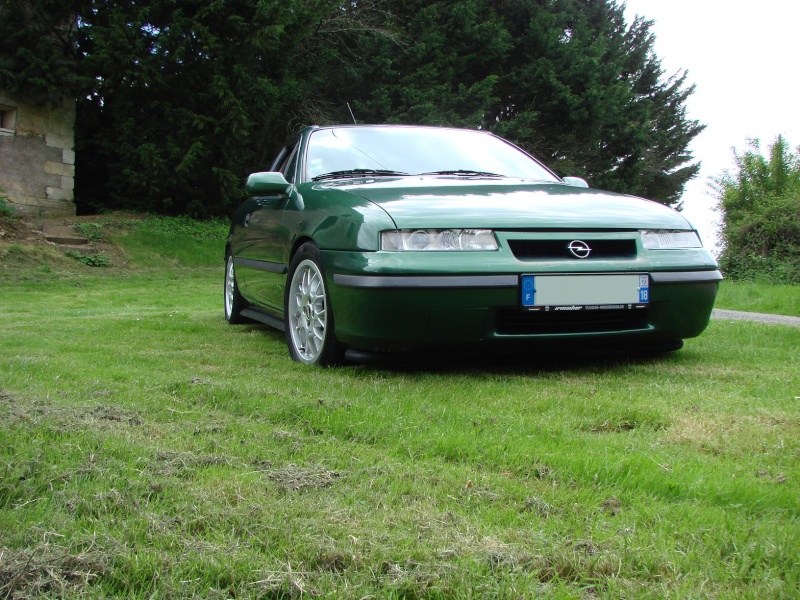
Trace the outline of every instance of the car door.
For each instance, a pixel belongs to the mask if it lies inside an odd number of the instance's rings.
[[[242,293],[248,301],[277,315],[283,315],[283,290],[288,265],[285,264],[286,246],[289,236],[282,222],[284,209],[296,193],[296,189],[293,184],[287,194],[274,196],[257,196],[250,199],[247,203],[246,213],[243,218],[242,234],[237,255],[237,273],[242,273],[240,286]],[[294,183],[299,145],[296,141],[283,148],[274,161],[271,170],[282,172],[289,183]]]

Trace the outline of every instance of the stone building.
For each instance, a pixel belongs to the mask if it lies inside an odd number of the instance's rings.
[[[74,192],[75,157],[74,147],[75,101],[70,98],[57,107],[33,105],[11,96],[0,89],[0,190],[8,198],[18,214],[36,217],[58,217],[75,215]]]

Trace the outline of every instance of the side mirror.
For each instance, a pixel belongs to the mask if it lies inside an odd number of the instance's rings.
[[[247,193],[252,196],[277,195],[281,195],[286,193],[290,187],[283,174],[279,172],[259,172],[250,174],[247,180],[245,187]]]
[[[573,177],[569,176],[570,177],[564,177],[562,178],[565,183],[571,186],[576,187],[585,188],[589,188],[587,181],[581,178],[577,177]]]

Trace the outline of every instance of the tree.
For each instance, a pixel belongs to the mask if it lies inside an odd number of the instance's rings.
[[[96,89],[79,106],[78,134],[84,159],[106,167],[107,178],[95,192],[101,206],[134,206],[141,210],[199,215],[223,214],[240,199],[242,179],[248,171],[267,167],[270,153],[287,134],[285,117],[304,94],[304,74],[296,69],[292,59],[297,49],[331,9],[332,2],[289,0],[144,0],[135,3],[93,2],[93,10],[81,21],[84,34],[81,46],[84,71],[98,74]],[[79,170],[78,185],[85,195],[97,173]]]
[[[445,124],[487,128],[514,141],[564,175],[583,175],[595,186],[646,197],[677,206],[686,182],[697,174],[700,164],[693,164],[686,147],[704,127],[686,116],[685,103],[694,88],[686,85],[686,72],[666,77],[653,50],[652,22],[639,18],[627,27],[622,6],[611,0],[465,0],[459,1],[401,0],[392,5],[391,14],[400,27],[399,44],[379,39],[362,39],[359,54],[365,57],[363,67],[353,74],[355,82],[339,82],[357,108],[357,117],[367,121]]]
[[[723,251],[720,262],[727,276],[739,279],[764,279],[778,283],[800,284],[800,148],[793,154],[785,139],[780,136],[769,146],[766,157],[761,153],[759,140],[749,140],[749,149],[742,154],[734,152],[735,168],[716,178],[714,186],[723,225]]]
[[[688,143],[704,129],[695,121],[687,120],[684,105],[693,88],[685,88],[686,73],[666,78],[653,49],[652,22],[639,18],[628,28],[625,23],[622,8],[614,2],[592,0],[564,1],[558,2],[514,2],[504,15],[516,41],[499,91],[503,103],[495,114],[498,129],[532,150],[563,174],[580,174],[598,187],[644,196],[671,205],[677,205],[685,183],[699,171],[699,165],[689,165]]]
[[[349,122],[351,106],[358,121],[420,123],[489,129],[513,140],[564,175],[582,175],[595,185],[677,205],[684,185],[698,170],[686,148],[703,127],[685,116],[685,103],[692,91],[683,73],[666,78],[654,53],[650,22],[639,18],[627,27],[617,0],[123,0],[4,0],[0,14],[0,86],[13,85],[43,93],[66,90],[78,96],[76,199],[80,210],[126,207],[152,211],[206,215],[226,213],[238,200],[246,173],[267,167],[270,157],[291,130],[302,124]]]
[[[392,39],[369,37],[361,38],[358,53],[366,59],[358,70],[352,73],[354,80],[344,86],[356,108],[356,117],[363,122],[386,122],[476,127],[485,126],[486,112],[495,101],[494,88],[498,80],[497,66],[501,64],[510,48],[509,34],[498,20],[495,9],[485,0],[440,1],[418,0],[398,0],[393,2],[389,13],[398,35]]]
[[[60,104],[66,95],[76,95],[81,87],[77,66],[76,30],[79,0],[4,0],[0,5],[0,87],[13,94],[40,103]]]

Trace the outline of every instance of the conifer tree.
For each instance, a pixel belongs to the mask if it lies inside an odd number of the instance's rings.
[[[386,40],[362,39],[364,66],[353,74],[358,83],[342,86],[354,94],[361,118],[376,122],[405,122],[459,125],[493,130],[537,156],[562,175],[584,176],[594,186],[646,197],[677,206],[685,183],[697,174],[700,164],[692,164],[687,147],[704,126],[686,117],[685,102],[694,89],[686,84],[687,73],[666,76],[654,52],[650,21],[639,18],[626,26],[622,7],[612,0],[477,0],[433,2],[426,0],[402,0],[392,5],[393,18],[403,27],[399,44],[389,44]]]
[[[654,52],[650,21],[639,19],[628,25],[617,0],[202,0],[5,0],[0,6],[0,88],[24,91],[46,100],[65,93],[78,97],[76,199],[81,210],[121,207],[199,215],[226,213],[238,200],[246,173],[268,167],[271,156],[290,132],[303,124],[351,121],[350,106],[359,122],[436,124],[490,129],[517,143],[563,175],[583,175],[594,185],[677,205],[685,183],[699,171],[686,148],[703,127],[686,116],[685,103],[692,91],[685,73],[665,74]]]

